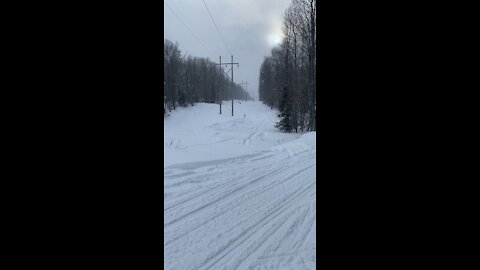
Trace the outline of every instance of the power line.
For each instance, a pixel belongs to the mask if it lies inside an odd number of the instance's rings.
[[[192,27],[190,23],[189,22],[189,18],[182,13],[182,8],[179,8],[175,3],[175,1],[174,1],[170,3],[176,11],[176,13],[180,16],[190,29],[195,29],[195,27]],[[200,33],[197,31],[193,31],[198,33]]]
[[[220,32],[213,18],[213,17],[210,12],[207,5],[204,0],[201,1],[204,3],[204,4],[211,19],[224,45],[227,51],[230,55],[233,55],[228,48],[228,46],[227,46],[225,41],[224,41],[223,37]]]
[[[199,43],[201,45],[210,53],[208,54],[214,55],[211,50],[207,48],[208,47],[204,45],[194,33],[186,24],[173,10],[167,3],[168,2],[164,2],[165,4],[179,21],[180,21],[191,34]]]
[[[248,91],[246,92],[250,95],[251,93],[251,97],[254,101],[256,97],[257,96],[256,91],[253,87],[251,90],[252,91]],[[248,78],[244,77],[241,71],[241,69],[239,66],[238,70],[240,74],[240,77],[247,79]]]
[[[240,74],[241,77],[246,79],[243,75],[241,71],[240,67],[238,67],[238,72],[239,70]]]

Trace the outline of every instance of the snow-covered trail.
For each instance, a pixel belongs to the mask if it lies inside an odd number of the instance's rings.
[[[272,125],[278,120],[274,112],[259,102],[244,102],[235,108],[239,115],[235,117],[228,115],[205,115],[218,108],[211,104],[200,104],[172,114],[165,124],[165,143],[171,145],[175,137],[183,142],[177,147],[165,148],[165,159],[173,159],[164,163],[164,269],[315,269],[316,229],[316,167],[315,132],[302,135],[284,134],[277,131]],[[213,150],[212,155],[203,156]]]

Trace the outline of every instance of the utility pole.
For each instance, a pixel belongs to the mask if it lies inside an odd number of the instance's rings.
[[[243,90],[245,91],[244,82],[243,81],[239,84],[241,84]],[[245,94],[243,94],[243,98],[245,99]]]
[[[244,99],[247,100],[247,96],[246,96],[248,92],[247,88],[248,90],[248,82],[243,82],[242,80],[242,86],[245,85],[245,90]]]
[[[222,102],[221,93],[221,89],[217,90],[219,91],[219,98],[220,112],[220,116],[222,113]],[[219,63],[220,71],[222,71],[221,60],[221,55],[219,58],[220,62]]]
[[[234,86],[233,79],[233,65],[236,64],[237,64],[237,67],[239,67],[239,63],[234,63],[233,60],[233,55],[231,55],[231,63],[223,63],[223,65],[228,66],[226,65],[231,65],[231,70],[228,70],[230,71],[231,71],[231,93],[233,94],[233,84]],[[232,117],[234,114],[234,109],[233,104],[234,104],[233,100],[233,96],[232,97]],[[220,63],[217,64],[220,65],[220,69],[222,65],[221,60],[221,55],[220,58]],[[228,71],[226,73],[227,77],[228,75]]]

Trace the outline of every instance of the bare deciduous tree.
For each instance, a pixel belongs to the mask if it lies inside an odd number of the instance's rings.
[[[316,98],[316,76],[315,72],[316,64],[316,42],[315,38],[316,28],[316,0],[293,0],[291,4],[284,14],[283,30],[284,38],[282,42],[279,46],[272,49],[271,56],[265,58],[260,70],[259,95],[261,101],[270,106],[281,110],[282,121],[279,123],[278,127],[287,132],[302,130],[315,130],[316,106],[315,100]]]
[[[237,84],[232,84],[231,80],[220,69],[216,63],[204,58],[193,57],[181,54],[178,43],[174,43],[168,40],[164,40],[164,88],[165,106],[166,110],[174,110],[177,105],[182,106],[192,105],[198,102],[218,103],[222,100],[241,99],[252,99],[242,87]]]

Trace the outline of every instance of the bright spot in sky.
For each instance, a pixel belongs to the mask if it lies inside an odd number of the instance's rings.
[[[271,33],[268,37],[268,41],[270,46],[275,46],[279,45],[282,41],[283,35],[280,30],[277,32]]]

